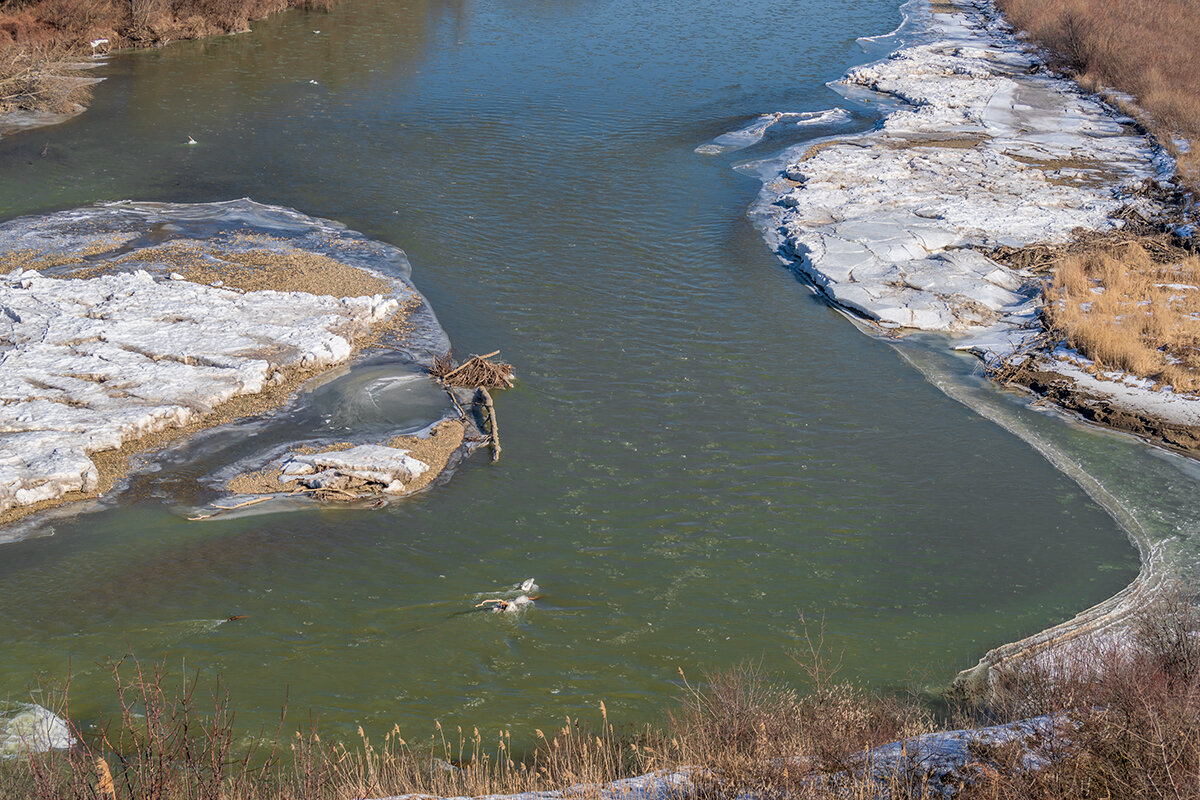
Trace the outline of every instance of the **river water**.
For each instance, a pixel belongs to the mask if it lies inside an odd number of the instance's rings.
[[[459,354],[499,349],[520,371],[519,387],[498,396],[505,455],[496,466],[477,456],[447,484],[387,510],[319,510],[187,523],[179,505],[221,445],[261,430],[245,424],[164,455],[113,504],[91,513],[49,520],[36,537],[0,546],[0,694],[23,700],[31,688],[72,676],[72,712],[84,722],[113,707],[105,661],[127,651],[223,677],[245,726],[271,722],[286,699],[296,721],[315,715],[328,727],[428,733],[434,720],[521,732],[606,705],[624,723],[655,719],[677,694],[680,668],[691,678],[749,660],[784,680],[797,674],[788,654],[802,643],[800,615],[824,621],[828,645],[843,656],[843,675],[881,687],[940,685],[991,647],[1043,628],[1121,589],[1137,572],[1137,551],[1105,509],[1026,442],[942,393],[888,343],[863,335],[782,268],[744,216],[760,185],[732,165],[816,136],[870,127],[876,112],[864,105],[825,125],[777,126],[753,149],[712,155],[694,149],[768,111],[816,112],[847,103],[824,84],[869,55],[855,37],[893,30],[901,19],[896,0],[694,0],[690,4],[621,0],[346,0],[331,15],[288,13],[256,25],[254,32],[111,58],[91,110],[69,123],[0,140],[0,218],[109,200],[212,201],[246,196],[330,218],[403,248]],[[1019,399],[975,385],[995,405],[1086,445],[1114,470],[1141,447],[1021,409]],[[534,576],[546,597],[522,616],[465,613],[482,593],[506,588]],[[956,380],[969,382],[969,359],[931,355]],[[312,401],[336,417],[345,399],[329,391]]]

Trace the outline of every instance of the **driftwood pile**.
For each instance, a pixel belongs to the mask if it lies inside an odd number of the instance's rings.
[[[1054,245],[1040,244],[1024,246],[976,247],[980,252],[1011,269],[1041,275],[1049,273],[1065,257],[1101,250],[1116,250],[1135,243],[1160,260],[1180,260],[1194,254],[1197,246],[1192,238],[1182,239],[1176,230],[1188,222],[1182,215],[1172,215],[1161,219],[1149,220],[1136,208],[1126,205],[1114,212],[1111,217],[1122,221],[1122,227],[1101,231],[1075,230],[1069,242]],[[1136,194],[1145,195],[1140,189]]]
[[[466,388],[512,388],[514,371],[511,364],[490,360],[498,355],[499,350],[482,356],[473,356],[461,364],[456,366],[452,356],[436,356],[430,373],[445,385]]]
[[[493,462],[499,460],[501,450],[496,414],[489,388],[511,388],[513,384],[514,370],[512,365],[505,362],[490,360],[499,354],[499,350],[483,355],[474,355],[458,366],[451,355],[435,357],[430,373],[444,385],[457,407],[458,403],[450,387],[475,388],[474,404],[482,405],[488,422],[489,436]]]

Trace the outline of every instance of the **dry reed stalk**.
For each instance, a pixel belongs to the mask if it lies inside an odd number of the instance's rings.
[[[116,793],[114,783],[106,760],[101,757],[96,757],[95,764],[97,779],[97,792],[100,796],[100,800],[116,800]]]

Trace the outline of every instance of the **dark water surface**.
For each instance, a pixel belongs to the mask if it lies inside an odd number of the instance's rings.
[[[84,719],[112,705],[103,660],[127,649],[224,676],[244,724],[269,721],[287,696],[294,715],[310,710],[330,725],[427,732],[434,720],[524,731],[606,703],[613,718],[634,722],[656,717],[675,692],[678,676],[752,660],[787,679],[804,615],[822,615],[834,649],[844,649],[844,675],[884,686],[942,683],[990,647],[1037,630],[1117,591],[1135,574],[1136,554],[1111,518],[1027,444],[943,395],[886,344],[864,336],[781,269],[743,215],[759,185],[730,164],[830,130],[796,128],[737,156],[699,156],[693,148],[765,111],[819,111],[844,102],[823,84],[865,56],[854,37],[888,31],[900,21],[895,0],[700,0],[670,3],[638,0],[347,0],[330,15],[289,13],[257,25],[253,33],[112,58],[91,110],[71,123],[0,140],[0,217],[119,199],[206,201],[246,196],[334,219],[403,248],[459,353],[503,349],[522,381],[497,399],[506,449],[498,466],[477,457],[447,485],[388,510],[299,512],[188,524],[177,509],[177,487],[203,472],[185,451],[136,481],[117,506],[53,523],[54,535],[0,546],[0,692],[21,698],[37,680],[73,674],[73,710]],[[522,617],[463,613],[477,596],[534,575],[547,597]],[[870,112],[859,108],[852,126],[870,126]],[[252,424],[214,438],[252,435]]]

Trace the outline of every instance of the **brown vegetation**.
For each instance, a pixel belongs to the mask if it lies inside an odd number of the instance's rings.
[[[1006,800],[1058,800],[1062,798],[1167,798],[1174,800],[1196,797],[1200,779],[1200,624],[1195,598],[1177,589],[1165,592],[1150,609],[1143,611],[1126,637],[1076,653],[1065,663],[1026,666],[1003,681],[993,711],[1004,715],[1064,712],[1065,733],[1045,768],[1037,770],[1021,769],[1019,748],[1010,747],[977,754],[993,768],[979,773],[981,779],[964,795],[967,799]]]
[[[1098,248],[1059,258],[1053,280],[1046,292],[1046,327],[1095,363],[1094,371],[1117,370],[1153,380],[1159,385],[1170,385],[1178,392],[1200,391],[1200,258],[1181,251],[1151,252],[1135,240],[1122,245]]]
[[[161,46],[172,41],[247,30],[250,22],[289,8],[329,10],[337,0],[0,0],[0,113],[15,110],[70,112],[88,99],[87,83],[71,62],[96,50],[90,43],[99,41],[100,52],[116,48]]]
[[[239,748],[227,697],[218,686],[203,703],[194,677],[175,688],[159,667],[146,668],[132,657],[112,666],[120,708],[115,718],[75,734],[82,743],[68,752],[34,755],[21,762],[0,763],[0,796],[14,800],[118,800],[335,800],[405,794],[453,797],[577,787],[571,797],[599,797],[599,788],[623,777],[684,768],[693,788],[679,797],[728,798],[748,793],[760,798],[927,798],[948,787],[965,800],[1194,798],[1200,777],[1200,625],[1194,598],[1174,591],[1163,596],[1123,637],[1073,655],[1073,662],[1027,664],[1002,676],[987,706],[961,705],[938,725],[929,709],[913,700],[873,694],[838,680],[818,636],[798,659],[797,686],[773,683],[749,665],[718,675],[695,687],[684,680],[685,695],[664,729],[622,732],[611,724],[602,704],[594,727],[570,719],[550,736],[538,729],[534,746],[520,752],[507,732],[487,739],[477,730],[437,728],[425,742],[408,743],[395,728],[377,744],[361,731],[353,745],[325,742],[313,729],[282,736],[283,727],[260,734],[249,749]],[[1059,732],[1050,741],[1036,736],[999,745],[971,744],[968,761],[950,774],[933,773],[918,748],[874,774],[864,774],[863,750],[929,732],[978,723],[992,724],[1044,714],[1055,714]],[[1031,767],[1031,752],[1042,759]]]
[[[1131,94],[1148,117],[1142,120],[1170,150],[1175,135],[1193,142],[1200,142],[1200,50],[1196,47],[1195,32],[1200,29],[1200,6],[1192,0],[1159,0],[1149,3],[1136,0],[998,0],[999,7],[1017,27],[1025,31],[1057,57],[1058,65],[1075,73],[1086,89],[1109,87]],[[1178,152],[1181,176],[1194,187],[1200,182],[1200,152]],[[1137,109],[1124,109],[1144,118]]]
[[[54,113],[71,113],[91,98],[91,82],[80,71],[71,67],[69,49],[61,45],[50,43],[36,43],[23,47],[0,48],[0,113],[16,109],[38,110]]]

